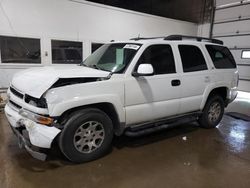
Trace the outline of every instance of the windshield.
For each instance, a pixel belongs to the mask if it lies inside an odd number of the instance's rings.
[[[103,70],[115,73],[123,73],[133,58],[140,47],[142,45],[138,44],[119,43],[115,43],[113,44],[105,44],[102,46],[91,55],[84,61],[80,64],[83,66],[91,67],[97,69]]]

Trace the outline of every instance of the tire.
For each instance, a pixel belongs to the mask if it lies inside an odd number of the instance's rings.
[[[209,129],[210,128],[214,128],[218,125],[222,118],[224,113],[224,108],[225,106],[224,101],[221,96],[217,95],[212,95],[214,96],[209,97],[203,111],[202,115],[199,117],[198,121],[200,125],[200,127]]]
[[[98,109],[91,108],[87,109],[81,110],[72,114],[66,123],[61,133],[59,140],[59,146],[63,154],[71,161],[75,163],[79,163],[91,161],[99,158],[103,156],[109,152],[111,148],[111,144],[113,137],[113,127],[111,119],[102,111]]]

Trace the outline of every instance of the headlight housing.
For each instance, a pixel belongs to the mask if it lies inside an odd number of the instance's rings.
[[[41,108],[47,108],[47,105],[46,100],[47,99],[43,98],[38,99],[33,97],[26,94],[25,97],[25,102],[31,105]]]
[[[22,108],[19,112],[20,115],[37,123],[49,126],[51,126],[54,120],[53,118],[48,117],[37,114],[34,113],[23,109]]]

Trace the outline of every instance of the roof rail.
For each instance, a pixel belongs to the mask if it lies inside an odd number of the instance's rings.
[[[139,37],[129,39],[131,40],[136,40],[134,41],[143,40],[157,39],[170,40],[180,40],[191,39],[195,39],[197,41],[202,42],[200,41],[205,41],[209,42],[223,45],[224,44],[223,41],[216,39],[207,38],[203,37],[192,36],[182,35],[170,35],[166,37]]]
[[[140,40],[144,40],[157,39],[161,39],[162,38],[163,39],[167,37],[147,37],[149,38],[145,37],[140,38],[142,37],[135,37],[137,38],[132,38],[129,40],[136,40],[134,41]]]
[[[166,37],[165,36],[164,40],[177,40],[192,39],[196,39],[198,41],[205,41],[209,42],[223,45],[223,41],[216,39],[207,38],[203,37],[192,36],[180,35],[170,35]]]

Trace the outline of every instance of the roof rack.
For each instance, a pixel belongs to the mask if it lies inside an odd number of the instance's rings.
[[[143,40],[158,39],[169,40],[180,40],[191,39],[195,39],[197,41],[202,42],[200,41],[205,41],[209,42],[223,45],[223,41],[216,39],[207,38],[203,37],[192,36],[182,35],[170,35],[166,37],[155,37],[143,38],[139,37],[135,38],[131,38],[130,40],[136,40],[134,41]]]
[[[223,41],[216,39],[207,38],[203,37],[192,36],[180,35],[171,35],[166,37],[165,36],[164,40],[179,40],[190,39],[194,39],[200,42],[202,41],[206,41],[209,42],[223,45]]]

